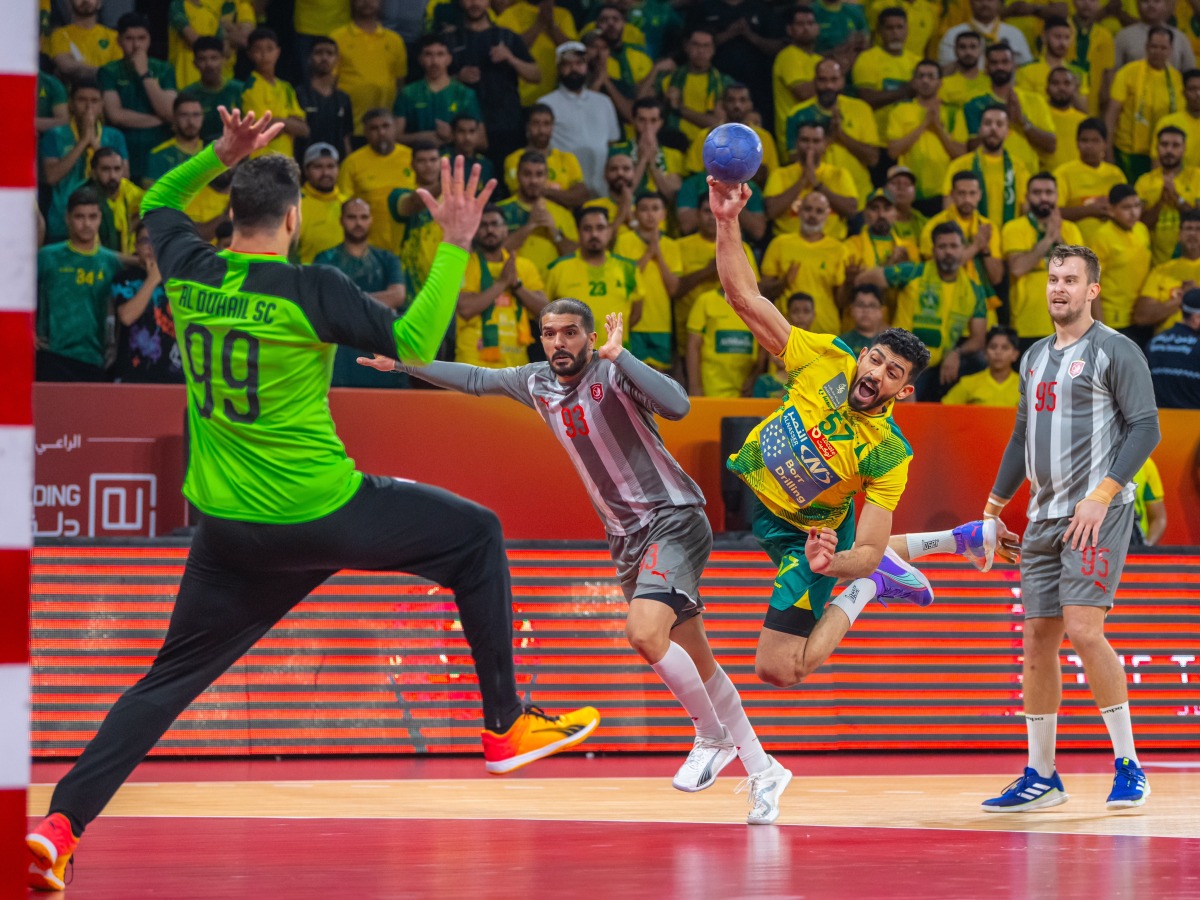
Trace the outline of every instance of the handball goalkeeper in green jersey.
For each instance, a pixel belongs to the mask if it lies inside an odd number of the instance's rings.
[[[147,192],[141,207],[173,311],[187,380],[190,455],[183,493],[202,512],[163,645],[147,674],[120,697],[71,771],[57,784],[46,819],[28,837],[30,887],[62,891],[66,865],[82,833],[184,709],[311,591],[342,568],[410,572],[453,590],[478,677],[485,723],[483,742],[487,771],[501,774],[578,743],[594,730],[599,716],[591,707],[557,717],[521,704],[513,665],[511,589],[501,527],[495,513],[442,489],[357,472],[335,431],[327,400],[336,345],[344,344],[418,364],[430,363],[452,319],[473,236],[496,182],[479,189],[479,165],[466,177],[464,159],[442,160],[442,197],[418,192],[444,234],[425,285],[402,318],[361,292],[344,274],[330,267],[290,265],[286,257],[300,226],[300,175],[294,160],[274,153],[249,159],[278,133],[283,124],[220,108],[225,131],[215,143],[164,176]],[[235,165],[229,204],[235,233],[230,249],[219,252],[202,240],[183,210],[209,181]]]

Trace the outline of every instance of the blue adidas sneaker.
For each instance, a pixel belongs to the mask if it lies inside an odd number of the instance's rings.
[[[923,608],[932,604],[934,599],[932,587],[927,577],[888,547],[876,571],[868,577],[876,584],[878,591],[875,597],[886,607],[886,599],[903,599]]]
[[[1016,813],[1051,807],[1063,804],[1069,799],[1059,775],[1055,772],[1048,778],[1041,776],[1034,768],[1026,767],[1023,776],[1010,784],[1000,796],[983,802],[981,807],[983,811],[994,813]]]
[[[1107,809],[1122,809],[1142,806],[1152,791],[1143,770],[1128,758],[1119,758],[1115,760],[1116,772],[1112,789],[1106,803]]]
[[[952,529],[956,545],[956,553],[967,558],[982,572],[988,572],[993,564],[997,543],[997,530],[996,519],[975,520]]]

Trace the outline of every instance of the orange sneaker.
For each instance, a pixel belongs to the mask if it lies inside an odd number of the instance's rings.
[[[600,718],[596,708],[586,707],[557,716],[551,716],[536,706],[528,706],[506,733],[500,734],[487,729],[481,732],[487,771],[492,774],[506,774],[537,760],[557,753],[579,744],[595,730]]]
[[[80,840],[73,833],[69,820],[59,812],[48,816],[26,837],[29,859],[27,882],[30,888],[45,891],[63,891],[65,887],[65,874],[67,865]]]

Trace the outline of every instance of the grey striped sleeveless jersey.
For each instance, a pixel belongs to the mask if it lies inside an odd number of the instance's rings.
[[[1073,516],[1075,506],[1108,476],[1133,423],[1158,416],[1146,358],[1131,340],[1098,321],[1077,342],[1061,349],[1054,349],[1055,335],[1040,340],[1029,349],[1021,361],[1020,392],[1016,433],[1024,429],[1026,472],[1030,481],[1029,520],[1036,521]],[[1111,503],[1115,506],[1133,501],[1134,485],[1127,483]]]
[[[653,416],[669,411],[631,381],[621,367],[635,368],[638,379],[651,383],[654,394],[672,398],[672,406],[688,407],[686,394],[678,383],[643,364],[625,350],[614,364],[595,355],[574,384],[562,386],[546,361],[502,370],[438,362],[425,367],[404,369],[436,385],[475,395],[502,394],[533,408],[546,421],[572,461],[608,534],[627,535],[647,526],[659,509],[705,505],[701,490],[666,449]]]

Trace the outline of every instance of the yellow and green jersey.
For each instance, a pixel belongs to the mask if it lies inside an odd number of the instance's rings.
[[[917,196],[925,199],[941,195],[943,176],[950,161],[950,157],[938,136],[926,128],[898,162],[913,171],[917,187]],[[916,101],[897,103],[890,107],[890,113],[880,131],[888,142],[904,138],[923,124],[927,113],[925,107]],[[964,118],[959,108],[942,103],[939,113],[943,127],[951,137],[965,145],[968,137]]]
[[[1048,279],[1048,262],[1044,257],[1034,269],[1014,280],[1010,287],[1010,323],[1021,338],[1038,338],[1053,334],[1054,328],[1049,313],[1046,291]],[[1005,224],[1001,236],[1003,252],[1006,258],[1015,253],[1023,253],[1032,250],[1045,233],[1031,213]],[[1061,244],[1083,244],[1083,238],[1076,225],[1068,220],[1061,223]]]
[[[896,508],[906,485],[912,450],[891,417],[891,404],[874,416],[851,409],[847,402],[858,359],[836,336],[812,334],[793,327],[782,356],[787,374],[787,392],[780,407],[751,432],[741,449],[727,460],[727,467],[741,478],[772,513],[799,529],[820,526],[837,528],[851,512],[855,495],[862,493],[867,501],[889,511]]]
[[[798,83],[811,82],[815,73],[815,68],[822,58],[820,54],[812,53],[790,43],[779,51],[773,62],[772,79],[775,117],[774,126],[776,139],[781,145],[786,147],[787,130],[786,125],[788,113],[800,104],[790,88]]]
[[[184,29],[190,27],[199,35],[224,38],[224,24],[256,23],[256,13],[253,3],[248,0],[172,0],[168,9],[169,36],[168,59],[174,67],[178,87],[182,89],[199,81],[200,75],[194,64],[194,52],[182,33]],[[223,77],[229,79],[233,77],[236,54],[230,54],[225,63]]]
[[[93,68],[99,68],[106,64],[123,58],[124,54],[120,47],[116,31],[98,23],[90,27],[86,27],[71,23],[55,29],[49,35],[47,52],[52,58],[62,54],[67,54]]]
[[[606,252],[603,263],[598,266],[589,265],[577,252],[558,259],[550,265],[546,281],[546,294],[551,302],[566,297],[580,300],[592,308],[599,342],[606,340],[605,319],[609,313],[622,313],[625,324],[625,343],[628,344],[631,330],[628,326],[632,304],[641,300],[635,264],[632,260]]]
[[[1181,218],[1179,209],[1170,204],[1165,204],[1160,210],[1156,223],[1152,231],[1152,246],[1153,262],[1156,266],[1173,258],[1177,248]],[[1164,175],[1161,168],[1155,168],[1138,178],[1134,186],[1145,207],[1152,207],[1158,204],[1162,196]],[[1175,190],[1182,201],[1192,207],[1200,203],[1200,169],[1184,167],[1174,178]]]
[[[874,46],[859,54],[852,68],[850,79],[855,88],[866,88],[881,91],[892,90],[909,84],[916,66],[923,57],[906,50],[895,56],[880,46]],[[886,133],[889,115],[898,104],[892,103],[874,110],[878,134]]]
[[[526,365],[529,361],[528,348],[533,341],[530,312],[522,305],[515,292],[503,292],[484,311],[470,318],[456,317],[455,362],[491,368],[502,368]],[[502,260],[489,262],[479,253],[473,254],[468,261],[461,291],[467,293],[476,293],[489,289],[500,274],[510,254],[501,250]],[[515,263],[518,278],[528,290],[542,291],[544,286],[538,268],[527,259],[518,256]]]
[[[243,111],[254,111],[261,117],[266,111],[270,111],[275,119],[281,121],[290,117],[305,120],[306,114],[291,84],[279,78],[270,81],[255,72],[246,80],[241,99]],[[291,135],[282,130],[264,149],[255,152],[255,156],[275,151],[289,157],[294,156],[294,141]]]
[[[241,99],[244,86],[241,81],[231,79],[224,82],[214,90],[209,89],[201,82],[197,82],[180,91],[180,94],[200,103],[204,114],[200,136],[206,143],[212,142],[221,136],[223,129],[218,109],[220,105],[228,109],[241,108]]]
[[[883,147],[874,112],[868,104],[858,99],[839,94],[836,101],[843,129],[848,136],[870,146]],[[860,208],[866,205],[866,201],[874,186],[869,172],[863,162],[840,143],[831,143],[827,147],[823,162],[846,169],[853,179]],[[816,123],[823,126],[828,134],[833,112],[822,109],[814,97],[798,106],[789,113],[786,124],[786,148],[794,148],[800,124]]]
[[[522,106],[530,106],[543,96],[555,90],[557,82],[556,49],[555,40],[546,29],[541,29],[529,47],[530,54],[538,66],[542,77],[536,82],[520,81],[520,97]],[[496,19],[496,25],[510,30],[519,36],[529,30],[536,22],[540,14],[538,5],[527,0],[518,0],[506,8]],[[552,13],[555,26],[564,36],[564,40],[575,41],[579,37],[575,22],[570,12],[562,7],[553,7]]]
[[[469,115],[482,122],[482,118],[476,93],[473,89],[455,79],[439,90],[434,92],[424,78],[404,87],[397,96],[393,110],[395,117],[404,119],[404,130],[408,133],[436,130],[438,120],[450,124],[457,115]]]
[[[837,302],[837,294],[845,280],[845,272],[849,249],[841,242],[825,236],[814,242],[794,234],[782,234],[772,240],[765,253],[762,264],[763,277],[783,280],[784,286],[775,303],[786,316],[787,298],[797,292],[809,293],[814,299],[815,316],[812,327],[816,334],[835,335],[842,331],[840,311]],[[795,276],[788,278],[794,265]]]
[[[412,152],[409,147],[398,143],[386,154],[380,154],[368,145],[353,152],[344,160],[339,172],[338,187],[347,197],[364,199],[371,209],[372,222],[368,237],[372,245],[393,252],[397,250],[401,236],[399,228],[393,223],[387,200],[395,188],[415,188],[415,175],[411,166]]]
[[[577,157],[571,152],[551,147],[542,152],[546,159],[546,186],[556,190],[566,190],[583,181],[583,174]],[[515,196],[518,190],[517,171],[521,157],[529,148],[521,148],[510,153],[504,160],[504,180],[510,194]]]
[[[1126,183],[1126,176],[1116,165],[1103,161],[1095,168],[1076,158],[1052,170],[1058,185],[1058,205],[1063,208],[1096,204],[1106,209],[1108,193],[1113,186]],[[1076,221],[1085,241],[1089,242],[1098,227],[1104,220],[1098,217],[1090,216]]]
[[[1147,509],[1147,503],[1160,502],[1164,499],[1164,489],[1160,473],[1156,465],[1150,457],[1145,462],[1132,479],[1136,487],[1134,499],[1136,519],[1143,536],[1148,535],[1149,521]]]
[[[1181,73],[1169,66],[1159,71],[1154,69],[1143,59],[1128,63],[1117,70],[1110,88],[1110,99],[1121,104],[1120,113],[1112,140],[1115,148],[1126,153],[1148,155],[1153,152],[1152,140],[1157,121],[1184,108],[1184,94]]]
[[[319,254],[342,243],[344,238],[344,232],[341,223],[341,207],[348,197],[336,188],[328,192],[319,191],[309,182],[301,188],[300,227],[295,250],[300,262],[306,264],[312,263]]]
[[[988,368],[978,372],[964,376],[943,396],[941,403],[948,405],[972,405],[1016,408],[1020,400],[1020,376],[1014,371],[1010,371],[1003,381],[997,382]]]
[[[1105,281],[1100,296],[1102,307],[1102,321],[1111,328],[1122,329],[1131,325],[1133,310],[1152,265],[1151,236],[1143,222],[1135,222],[1133,228],[1126,230],[1110,219],[1099,226],[1088,244],[1098,256]]]
[[[1185,257],[1179,257],[1153,267],[1141,288],[1140,295],[1154,299],[1157,303],[1166,303],[1170,301],[1174,292],[1182,287],[1185,282],[1200,283],[1200,259],[1189,259]],[[1178,309],[1155,328],[1156,334],[1168,330],[1181,320],[1181,313]]]
[[[673,362],[670,351],[672,328],[672,301],[663,281],[662,273],[656,261],[651,261],[638,269],[636,275],[643,304],[641,317],[631,330],[635,333],[657,336],[659,346],[666,349],[644,361],[658,368],[669,368]],[[626,229],[619,234],[613,248],[615,255],[633,260],[636,265],[646,251],[647,245],[637,232]],[[683,271],[682,259],[676,242],[668,237],[660,235],[659,244],[663,258],[668,269],[678,277]]]
[[[700,359],[700,374],[704,397],[741,397],[744,384],[752,371],[757,359],[757,348],[753,333],[737,313],[730,307],[721,291],[714,290],[702,294],[692,306],[687,319],[688,333],[702,336]]]
[[[885,267],[883,273],[890,288],[900,288],[893,325],[913,332],[930,351],[930,366],[939,364],[944,354],[966,335],[972,318],[985,318],[987,313],[986,295],[982,286],[970,278],[965,267],[960,267],[954,280],[947,282],[941,278],[934,263],[907,263]]]
[[[466,251],[444,244],[424,289],[411,303],[403,317],[366,296],[346,274],[327,266],[292,266],[281,256],[215,250],[198,236],[194,224],[182,211],[196,191],[225,169],[209,147],[153,185],[142,206],[173,313],[187,382],[190,453],[183,493],[206,515],[243,521],[285,524],[310,521],[331,513],[350,500],[363,480],[337,436],[328,406],[328,392],[337,343],[419,364],[431,361],[451,320],[467,260]]]
[[[519,256],[529,259],[543,272],[560,256],[557,246],[546,229],[538,227],[534,229],[527,237],[518,251]],[[530,207],[523,203],[518,196],[512,196],[500,202],[498,206],[510,231],[514,231],[525,225],[531,212]],[[571,241],[578,241],[578,234],[574,217],[563,206],[547,200],[545,203],[558,230]]]
[[[403,217],[397,208],[401,199],[412,191],[406,188],[398,188],[389,195],[388,202],[389,213],[395,222],[402,226],[403,232],[398,255],[406,276],[410,292],[419,290],[427,276],[443,236],[442,228],[432,217],[428,208],[421,202],[416,213]]]
[[[677,244],[680,254],[683,272],[687,273],[698,272],[707,268],[715,259],[715,242],[706,238],[699,231],[678,239]],[[691,308],[700,296],[709,291],[720,290],[720,282],[714,270],[711,278],[700,282],[685,294],[676,299],[674,319],[675,323],[676,345],[680,354],[686,349],[687,333],[687,323]],[[750,246],[743,241],[744,253],[757,281],[760,277],[758,263]]]

